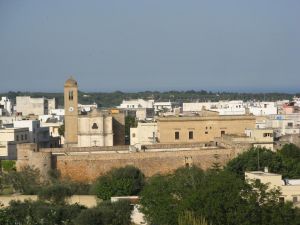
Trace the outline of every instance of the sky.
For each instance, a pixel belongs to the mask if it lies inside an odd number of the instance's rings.
[[[29,91],[62,92],[64,82],[71,74],[78,82],[80,90],[97,92],[126,91],[133,92],[147,90],[157,91],[176,90],[238,91],[243,92],[300,92],[300,0],[294,0],[179,0],[50,0],[0,0],[0,93],[8,91]]]

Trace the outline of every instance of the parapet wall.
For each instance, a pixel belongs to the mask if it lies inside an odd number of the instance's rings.
[[[74,180],[81,181],[92,181],[114,168],[122,167],[127,165],[131,165],[139,168],[148,177],[158,174],[166,174],[171,172],[180,167],[194,165],[204,169],[210,168],[214,162],[218,161],[220,165],[224,165],[235,155],[231,149],[219,149],[217,150],[171,151],[151,152],[120,153],[91,154],[79,155],[69,155],[67,156],[57,155],[57,168],[61,173],[62,177],[69,177]]]

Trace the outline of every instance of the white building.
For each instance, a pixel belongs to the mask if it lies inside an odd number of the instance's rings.
[[[149,122],[143,123],[139,122],[137,127],[135,128],[130,128],[130,145],[138,145],[136,144],[143,145],[148,145],[156,143],[157,133],[157,123],[155,122]]]
[[[174,103],[173,103],[169,101],[170,102],[155,102],[153,106],[154,106],[154,109],[155,113],[162,112],[169,112],[173,111],[174,105]]]
[[[123,109],[127,109],[146,108],[154,108],[154,100],[135,99],[133,100],[123,100],[120,106],[117,106],[117,108]]]
[[[17,147],[16,149],[17,144],[30,142],[29,141],[29,132],[28,128],[0,128],[0,159],[4,159],[15,160],[17,159]]]
[[[0,124],[4,124],[2,125],[9,124],[13,124],[14,121],[22,120],[22,116],[0,116]]]
[[[267,118],[266,123],[266,127],[273,128],[275,131],[275,136],[278,137],[289,134],[299,134],[300,132],[300,114],[287,114],[285,115],[272,115]]]
[[[14,121],[14,128],[28,128],[29,132],[29,136],[28,138],[29,142],[33,143],[37,143],[39,147],[50,147],[50,137],[49,128],[47,127],[41,127],[40,125],[40,121],[38,120],[22,120],[20,121]]]
[[[256,116],[272,115],[277,114],[278,110],[277,111],[277,106],[275,102],[249,102],[251,103],[247,103],[246,106],[249,110],[250,113]]]
[[[203,110],[207,110],[219,112],[219,115],[243,115],[248,113],[252,114],[256,116],[261,116],[268,115],[277,114],[277,108],[276,103],[272,102],[248,102],[244,103],[244,102],[240,100],[235,100],[237,101],[228,101],[210,102],[188,103],[183,103],[183,112],[199,112]]]
[[[42,115],[49,114],[49,113],[51,110],[56,108],[56,103],[55,98],[51,99],[47,99],[43,97],[41,98],[32,98],[29,96],[17,96],[16,99],[16,112],[24,116],[31,115]]]
[[[53,138],[58,138],[60,142],[59,145],[63,145],[64,143],[64,136],[61,136],[59,132],[60,127],[64,124],[63,119],[63,117],[61,120],[61,116],[53,116],[46,119],[47,120],[41,119],[40,118],[41,124],[40,122],[41,127],[46,127],[49,129],[50,137]],[[52,147],[51,145],[50,143],[50,147]],[[53,146],[56,147],[58,146]]]
[[[0,116],[9,116],[13,113],[12,112],[13,107],[11,101],[6,97],[1,97],[0,102]]]
[[[238,100],[236,101],[226,101],[212,102],[208,102],[188,103],[183,103],[183,112],[199,112],[203,110],[208,110],[212,111],[219,112],[219,115],[244,115],[246,112],[243,101]]]
[[[63,109],[51,109],[49,114],[51,115],[64,116],[65,114],[65,110]]]
[[[88,105],[78,104],[78,110],[82,112],[89,112],[93,110],[93,109],[97,109],[98,107],[99,106],[95,103],[94,103],[90,105]]]

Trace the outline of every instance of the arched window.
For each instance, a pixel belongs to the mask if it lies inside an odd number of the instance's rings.
[[[98,129],[98,125],[95,123],[93,123],[92,128],[93,129]]]
[[[73,91],[69,91],[69,100],[73,100]]]

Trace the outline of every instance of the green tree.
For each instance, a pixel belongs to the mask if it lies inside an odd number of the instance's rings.
[[[167,224],[174,225],[178,223],[177,219],[180,213],[185,211],[188,207],[190,198],[196,191],[200,186],[203,181],[205,175],[202,170],[196,167],[187,168],[186,167],[180,168],[173,173],[175,174],[164,175],[158,175],[150,178],[140,195],[141,197],[142,210],[146,216],[147,220],[152,224]]]
[[[265,168],[263,167],[268,167],[270,171],[274,172],[278,172],[282,171],[283,164],[282,159],[279,155],[272,151],[264,148],[251,148],[251,149],[239,155],[235,158],[228,162],[225,169],[229,171],[233,172],[237,174],[242,178],[244,177],[244,172],[247,171],[253,171],[262,170]]]
[[[141,200],[142,210],[145,214],[148,222],[154,225],[178,225],[178,218],[187,211],[192,211],[195,218],[204,218],[210,223],[216,225],[267,225],[271,224],[276,225],[286,224],[293,225],[299,221],[299,210],[293,209],[290,203],[280,203],[278,200],[281,192],[277,189],[270,190],[267,186],[257,181],[250,184],[243,180],[238,175],[227,170],[219,170],[221,171],[211,170],[205,172],[194,170],[190,173],[188,167],[175,172],[173,175],[159,176],[151,178],[144,188],[141,194]]]
[[[65,133],[65,124],[63,123],[58,129],[58,131],[59,135],[64,137]]]
[[[24,167],[22,171],[16,171],[12,170],[7,173],[3,175],[4,183],[7,185],[12,185],[15,191],[19,192],[23,194],[36,194],[38,190],[42,184],[40,178],[40,174],[38,169],[30,168],[32,167],[26,166],[28,167]]]
[[[55,204],[65,204],[66,198],[71,197],[73,194],[71,187],[69,185],[65,184],[61,183],[63,184],[54,184],[47,186],[43,187],[38,193],[38,196],[40,200],[46,200],[51,202]]]
[[[122,168],[113,169],[106,174],[98,178],[94,184],[93,191],[100,199],[105,200],[109,200],[113,196],[135,195],[139,193],[142,189],[144,185],[144,175],[139,169],[132,166],[127,166]]]
[[[101,203],[96,207],[82,211],[74,221],[75,225],[130,225],[131,223],[131,215],[132,207],[130,206],[130,202],[126,201],[120,201],[115,203],[107,202],[103,202]]]
[[[288,144],[281,147],[283,148],[279,150],[277,154],[280,156],[283,162],[283,167],[281,171],[280,172],[283,176],[285,178],[290,178],[299,179],[300,177],[300,148],[293,144]]]

